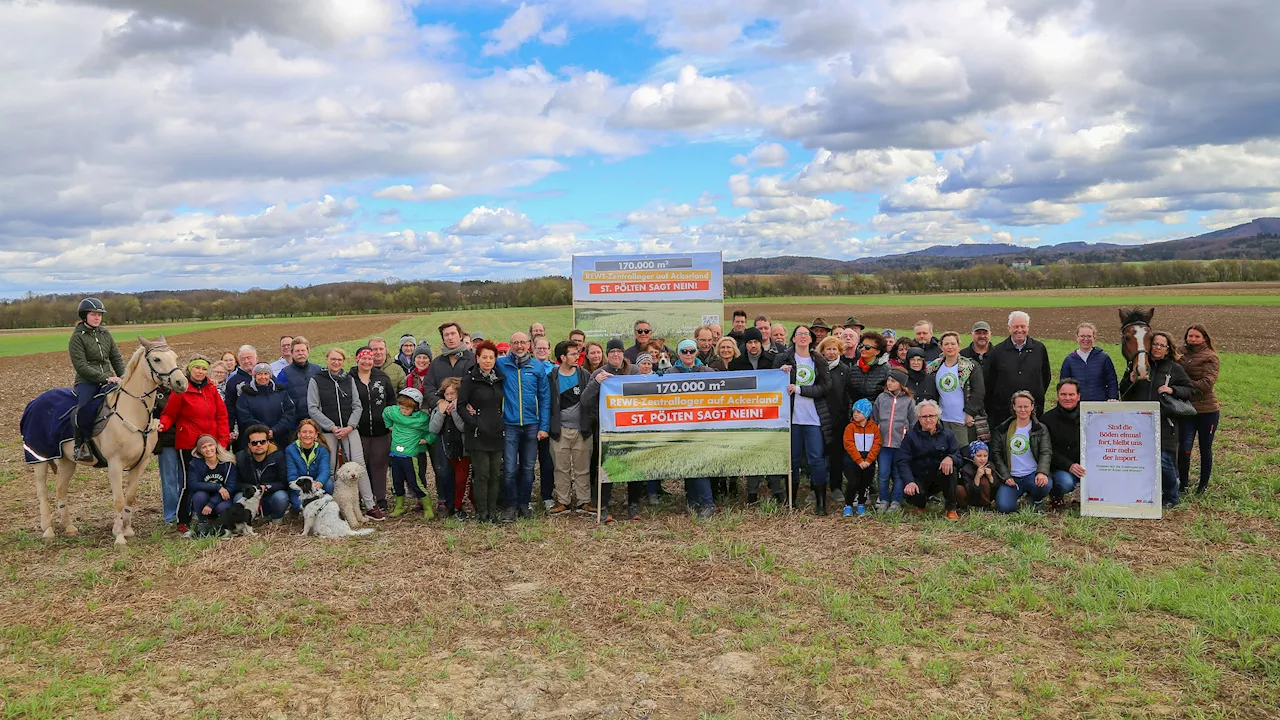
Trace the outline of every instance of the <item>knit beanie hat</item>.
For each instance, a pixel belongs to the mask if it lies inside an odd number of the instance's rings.
[[[429,343],[424,342],[417,345],[413,354],[415,357],[419,355],[424,355],[431,359],[432,354]]]
[[[907,356],[908,361],[914,357],[927,358],[924,350],[917,347],[912,347],[908,349]]]
[[[909,379],[907,373],[897,368],[891,368],[889,372],[889,377],[895,380],[901,385],[905,387]]]
[[[867,398],[862,398],[855,402],[853,406],[853,410],[860,413],[866,418],[870,418],[872,411],[872,404]]]
[[[406,334],[401,337],[399,342],[398,347],[403,347],[407,343],[412,343],[416,349],[417,344],[417,340],[412,334]]]
[[[639,353],[636,358],[635,364],[639,365],[645,362],[653,362],[653,356],[649,353]]]
[[[763,336],[760,330],[755,327],[748,327],[744,332],[744,343],[754,341],[763,342]]]
[[[697,343],[690,339],[685,339],[680,341],[677,345],[677,352],[682,351],[686,349],[697,349]]]
[[[969,444],[969,456],[972,457],[976,455],[976,453],[980,451],[989,452],[988,444],[980,440],[975,440]]]
[[[256,364],[253,368],[253,372],[256,376],[257,373],[265,372],[271,374],[271,365],[267,363],[260,363],[262,362]]]
[[[616,350],[622,351],[626,349],[621,339],[614,338],[607,342],[606,347],[606,353]]]

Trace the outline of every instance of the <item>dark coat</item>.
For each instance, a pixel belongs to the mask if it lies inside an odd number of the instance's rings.
[[[1081,359],[1076,351],[1072,351],[1064,358],[1059,374],[1059,378],[1072,378],[1078,381],[1080,388],[1080,401],[1103,401],[1118,399],[1118,378],[1112,359],[1100,348],[1095,347],[1090,350],[1088,363]]]
[[[1069,471],[1070,466],[1080,462],[1080,413],[1079,406],[1068,412],[1060,406],[1054,406],[1039,419],[1048,429],[1052,447],[1051,470],[1056,471]]]
[[[395,403],[396,391],[394,383],[388,375],[377,367],[371,369],[369,385],[365,385],[360,379],[358,367],[353,367],[349,372],[362,405],[362,412],[357,429],[360,437],[382,437],[390,433],[383,420],[383,410]]]
[[[1014,392],[1025,390],[1031,393],[1035,401],[1036,416],[1043,414],[1045,394],[1049,386],[1052,374],[1049,355],[1043,343],[1029,336],[1020,352],[1010,337],[993,346],[987,358],[986,373],[989,396],[986,408],[992,427],[1004,424],[1012,415],[1010,403]]]
[[[758,367],[752,367],[750,359],[746,354],[744,350],[740,356],[734,359],[729,368],[734,371],[746,371],[771,369],[775,366],[776,354],[767,349],[762,349],[761,354],[757,362]]]
[[[75,374],[75,382],[103,385],[110,376],[123,377],[126,368],[124,359],[110,332],[104,326],[91,327],[81,321],[75,327],[68,344],[68,349]]]
[[[248,373],[237,367],[233,373],[229,374],[224,385],[223,399],[227,409],[229,429],[234,429],[239,420],[236,403],[237,403],[240,387],[245,384],[252,384],[254,380],[253,373]],[[237,443],[242,445],[243,440]]]
[[[288,443],[293,429],[297,424],[296,407],[290,394],[274,381],[265,386],[260,386],[253,382],[240,385],[237,403],[237,418],[242,434],[250,425],[261,424],[272,430],[273,436],[278,446],[282,446]]]
[[[828,391],[826,395],[826,403],[832,426],[832,436],[833,442],[843,442],[844,431],[849,422],[851,404],[848,400],[846,394],[849,383],[850,370],[848,365],[838,362],[835,368],[829,368],[830,382]]]
[[[452,377],[465,378],[475,363],[474,354],[469,350],[465,350],[457,357],[456,362],[451,362],[451,357],[442,354],[432,359],[428,369],[425,385],[420,388],[424,395],[423,407],[435,407],[439,399],[439,387],[441,382],[447,378]]]
[[[1006,479],[1012,477],[1009,442],[1011,442],[1016,418],[1011,418],[1000,426],[991,427],[992,437],[989,445],[991,462],[998,476]],[[1030,452],[1036,462],[1037,468],[1036,472],[1047,476],[1051,473],[1052,443],[1048,428],[1033,417],[1029,433]]]
[[[955,435],[943,424],[939,421],[936,434],[926,433],[918,422],[907,432],[895,455],[895,468],[903,485],[915,482],[917,477],[932,477],[939,472],[938,468],[944,457],[950,456],[956,471],[960,468],[962,460]]]
[[[559,366],[552,366],[552,370],[548,375],[548,382],[550,389],[550,408],[551,412],[549,437],[558,441],[561,433],[561,406],[560,375]],[[581,407],[579,411],[580,415],[580,436],[585,439],[590,437],[594,430],[589,419],[599,413],[588,413],[586,407]],[[576,369],[577,379],[576,389],[585,397],[585,391],[592,380],[580,366]],[[579,405],[583,404],[580,398]]]
[[[826,360],[820,355],[811,352],[815,370],[815,379],[812,385],[799,387],[799,394],[804,397],[813,399],[824,437],[824,444],[830,444],[835,436],[832,417],[827,406],[827,397],[830,389],[831,377]],[[775,360],[775,369],[790,365],[789,384],[796,384],[797,363],[794,346],[778,356]],[[795,402],[792,402],[792,413],[794,417]]]
[[[288,477],[287,468],[287,462],[283,451],[279,450],[268,454],[261,463],[255,462],[247,448],[236,453],[236,473],[239,485],[265,486],[267,494],[281,490],[287,490]]]
[[[295,362],[289,362],[278,374],[275,382],[286,389],[295,406],[295,421],[292,430],[301,420],[309,417],[307,397],[310,380],[325,369],[319,365],[308,362],[305,366],[299,367]]]
[[[1124,401],[1148,401],[1159,402],[1160,395],[1157,389],[1167,382],[1173,391],[1174,396],[1182,400],[1191,401],[1194,396],[1194,387],[1183,367],[1167,356],[1162,360],[1149,363],[1149,378],[1133,382],[1129,379],[1133,368],[1127,368],[1119,384],[1120,399]],[[1161,412],[1161,451],[1167,453],[1176,453],[1178,448],[1178,436],[1177,419],[1165,413],[1162,405]]]
[[[848,369],[845,397],[846,401],[850,406],[862,398],[874,403],[884,389],[890,368],[888,364],[877,361],[871,365],[869,371],[863,372],[856,359],[849,363],[843,363]]]
[[[503,393],[503,378],[495,365],[493,379],[485,377],[478,365],[472,364],[463,378],[459,390],[458,407],[466,428],[464,443],[468,452],[499,452],[504,450]]]

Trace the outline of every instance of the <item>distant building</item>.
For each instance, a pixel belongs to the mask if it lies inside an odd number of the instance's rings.
[[[1030,260],[1016,260],[1011,263],[1011,267],[1016,270],[1020,270],[1029,269],[1033,266]]]

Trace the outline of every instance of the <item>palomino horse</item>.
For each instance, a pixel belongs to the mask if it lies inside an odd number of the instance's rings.
[[[139,346],[130,359],[118,387],[107,394],[104,410],[107,420],[95,443],[106,460],[116,516],[113,531],[116,546],[124,546],[127,538],[133,536],[132,519],[138,483],[157,441],[152,414],[157,401],[157,389],[162,386],[173,392],[185,392],[189,383],[179,366],[176,352],[170,349],[162,335],[155,343],[139,337]],[[56,497],[58,522],[66,535],[75,535],[77,531],[71,521],[66,499],[69,482],[75,472],[74,441],[68,440],[61,445],[61,457],[34,464],[36,490],[44,539],[54,538],[53,513],[47,503],[47,475],[52,468],[56,473]]]
[[[1136,369],[1139,378],[1145,378],[1148,374],[1148,361],[1151,344],[1151,331],[1150,322],[1156,311],[1155,307],[1145,310],[1138,308],[1125,309],[1121,307],[1118,312],[1122,328],[1121,346],[1123,355],[1131,369]]]

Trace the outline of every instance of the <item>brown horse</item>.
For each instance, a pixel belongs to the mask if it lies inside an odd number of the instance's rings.
[[[179,367],[177,356],[162,337],[153,343],[139,337],[139,346],[130,359],[119,385],[108,393],[103,411],[108,419],[95,441],[107,463],[107,470],[114,501],[115,519],[113,531],[116,546],[124,546],[127,537],[133,537],[132,518],[138,483],[157,440],[152,412],[156,405],[158,388],[163,387],[177,393],[185,392],[189,382]],[[61,457],[33,464],[43,537],[49,539],[54,538],[53,513],[48,506],[47,476],[51,469],[56,472],[56,498],[57,520],[66,535],[75,535],[77,531],[71,521],[66,499],[69,482],[75,471],[73,440],[67,440],[61,447]]]
[[[1126,373],[1136,369],[1138,379],[1146,378],[1148,374],[1148,361],[1152,336],[1150,323],[1156,311],[1155,307],[1145,310],[1138,308],[1119,308],[1118,312],[1121,325],[1121,348],[1128,365]]]

